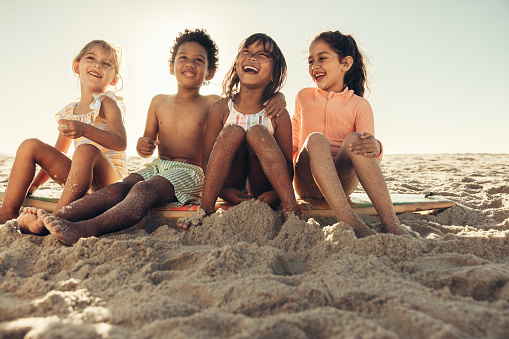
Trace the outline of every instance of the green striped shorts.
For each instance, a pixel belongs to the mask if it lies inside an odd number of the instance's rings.
[[[189,203],[195,203],[199,202],[205,176],[201,167],[191,164],[175,161],[163,160],[158,158],[147,164],[141,169],[134,172],[142,176],[144,180],[146,180],[153,176],[158,175],[163,177],[166,179],[173,185],[176,197],[180,206]]]

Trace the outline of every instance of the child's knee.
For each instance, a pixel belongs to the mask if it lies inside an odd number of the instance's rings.
[[[30,138],[23,141],[18,148],[17,153],[23,153],[32,152],[38,150],[43,144],[43,142],[38,139],[34,138]]]
[[[73,160],[84,157],[88,158],[92,158],[100,154],[101,154],[101,152],[96,146],[89,144],[82,144],[77,146],[73,154]]]
[[[246,137],[246,141],[249,142],[253,140],[254,139],[259,140],[259,138],[266,136],[271,136],[270,132],[265,126],[261,125],[257,125],[250,127],[245,133]]]
[[[362,134],[357,132],[353,132],[346,136],[343,142],[343,144],[349,145],[349,144],[357,142],[361,140]]]
[[[306,149],[310,152],[314,149],[318,148],[323,149],[323,148],[330,149],[330,144],[326,136],[320,133],[316,132],[310,134],[306,140],[305,145]]]

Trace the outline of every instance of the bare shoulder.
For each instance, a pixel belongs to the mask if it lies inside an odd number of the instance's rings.
[[[152,98],[151,103],[154,104],[158,105],[161,104],[166,103],[172,100],[176,96],[172,95],[162,94],[157,94]]]
[[[102,116],[104,113],[105,112],[120,112],[120,110],[115,100],[111,98],[106,96],[101,101],[101,105],[100,112]]]
[[[205,98],[207,103],[209,103],[209,107],[210,107],[217,101],[221,99],[219,95],[211,94],[213,95],[207,95],[203,97]]]
[[[211,106],[210,111],[213,112],[223,111],[228,109],[228,99],[226,98],[218,98]]]

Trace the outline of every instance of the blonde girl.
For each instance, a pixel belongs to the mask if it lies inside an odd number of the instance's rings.
[[[124,177],[127,173],[125,151],[127,143],[126,131],[124,126],[125,108],[122,99],[107,89],[117,85],[119,81],[120,55],[119,50],[109,43],[102,40],[93,40],[84,46],[72,62],[72,70],[79,78],[81,95],[79,101],[69,104],[56,115],[59,134],[54,147],[37,139],[27,139],[19,146],[11,172],[4,201],[0,213],[0,224],[17,217],[25,195],[33,193],[50,178],[64,186],[62,194],[54,213],[83,196],[90,190],[95,191]],[[20,230],[25,233],[42,234],[47,232],[42,223],[37,218],[37,209],[26,207],[18,219]],[[72,159],[66,155],[72,142],[75,148]],[[39,174],[35,175],[37,164],[40,168]]]

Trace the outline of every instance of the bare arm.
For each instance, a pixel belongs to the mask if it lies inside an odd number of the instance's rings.
[[[293,178],[293,161],[292,159],[293,155],[292,134],[292,125],[290,116],[287,110],[285,109],[281,116],[277,117],[275,121],[275,131],[274,136],[278,145],[280,148],[286,161],[289,173],[291,178]]]
[[[122,118],[121,112],[116,103],[113,99],[106,97],[102,102],[100,113],[108,123],[108,131],[102,130],[92,125],[72,120],[59,120],[59,131],[66,137],[73,139],[84,137],[101,145],[106,148],[117,151],[124,151],[127,146],[127,139],[125,127]]]
[[[139,138],[136,148],[137,152],[141,157],[146,158],[151,157],[160,141],[157,140],[158,134],[158,121],[156,113],[158,107],[162,98],[161,96],[155,96],[152,100],[149,107],[143,137]]]
[[[202,167],[205,173],[211,151],[217,138],[223,127],[225,109],[227,112],[227,107],[225,99],[222,99],[217,101],[211,106],[209,114],[207,119],[207,123],[205,133],[203,150],[202,155]]]

